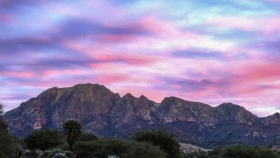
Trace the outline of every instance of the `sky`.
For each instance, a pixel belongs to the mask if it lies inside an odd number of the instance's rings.
[[[92,83],[102,84],[112,91],[122,96],[129,93],[137,97],[143,95],[157,102],[161,102],[164,97],[175,96],[186,100],[206,103],[214,107],[225,102],[231,102],[244,107],[261,118],[280,111],[280,0],[187,0],[167,1],[145,0],[97,0],[93,1],[83,0],[76,1],[72,0],[62,1],[49,0],[45,1],[23,0],[0,0],[0,101],[4,106],[5,111],[18,107],[20,103],[35,97],[45,90],[52,87],[69,87],[82,83]]]

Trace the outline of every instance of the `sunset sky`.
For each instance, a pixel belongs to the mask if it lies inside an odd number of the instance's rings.
[[[81,83],[96,83],[104,85],[112,91],[122,96],[128,93],[138,97],[142,94],[154,101],[161,102],[164,97],[175,96],[186,100],[202,102],[212,106],[216,106],[224,102],[231,102],[243,106],[248,110],[261,117],[270,115],[276,112],[280,112],[280,0],[179,0],[175,1],[133,0],[103,0],[97,1],[82,0],[76,1],[72,0],[62,1],[49,0],[45,1],[29,0],[0,0],[0,101],[5,107],[5,111],[18,107],[20,103],[36,96],[45,90],[52,87],[69,87]]]

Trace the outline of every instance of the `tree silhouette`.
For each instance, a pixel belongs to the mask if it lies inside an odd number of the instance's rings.
[[[156,130],[158,131],[137,131],[133,139],[139,142],[148,142],[155,146],[159,146],[161,150],[162,150],[168,154],[167,158],[180,158],[181,156],[180,144],[178,142],[174,137],[173,135],[170,135],[160,130]]]
[[[13,139],[13,138],[10,134],[8,128],[8,126],[4,121],[2,117],[3,113],[3,106],[0,102],[0,157],[13,157],[15,145]]]
[[[76,120],[69,120],[63,124],[63,136],[66,136],[66,140],[69,146],[70,151],[72,151],[72,148],[78,137],[82,132],[82,127],[81,123],[80,123]]]
[[[3,114],[3,106],[0,102],[0,118]]]
[[[60,132],[56,130],[52,129],[43,129],[45,130],[35,131],[34,131],[27,136],[24,140],[25,146],[32,151],[36,149],[40,149],[43,151],[53,148],[63,143],[63,141]]]

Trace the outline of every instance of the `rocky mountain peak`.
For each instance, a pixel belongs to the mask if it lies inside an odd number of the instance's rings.
[[[130,93],[128,93],[126,94],[122,97],[122,99],[129,100],[133,100],[138,99]]]
[[[243,107],[230,103],[224,103],[214,108],[209,105],[203,103],[188,101],[175,97],[165,97],[162,102],[157,103],[142,95],[138,98],[129,93],[122,97],[117,93],[112,92],[103,85],[93,84],[79,84],[72,87],[64,88],[53,87],[43,92],[36,97],[24,102],[17,108],[5,113],[3,117],[12,133],[20,137],[24,137],[35,129],[50,128],[60,129],[63,122],[69,119],[75,119],[81,122],[85,131],[92,132],[99,136],[109,136],[127,138],[131,138],[135,131],[150,128],[155,129],[160,128],[172,133],[182,142],[190,142],[198,144],[217,144],[222,145],[228,143],[266,144],[271,143],[278,143],[274,139],[280,135],[280,115],[279,113],[263,118],[259,118],[248,111]]]
[[[184,100],[176,97],[166,97],[160,104],[157,111],[160,119],[161,118],[166,123],[173,123],[179,121],[197,122],[211,121],[215,120],[214,116],[215,110],[211,107],[209,105],[197,102],[189,101]]]
[[[139,99],[144,100],[149,100],[146,96],[142,95],[139,97]]]
[[[234,111],[238,110],[242,110],[244,108],[241,106],[237,105],[230,102],[228,102],[220,104],[217,108],[221,109],[223,111],[227,111],[236,110]]]
[[[267,125],[280,125],[280,112],[279,114],[278,112],[274,114],[269,116],[264,119],[264,124]]]
[[[5,117],[8,124],[14,124],[9,128],[13,131],[19,131],[23,137],[24,136],[34,129],[40,129],[46,127],[61,128],[62,123],[69,119],[76,119],[86,124],[83,126],[87,129],[94,125],[97,128],[102,128],[107,125],[106,115],[108,115],[110,110],[114,105],[120,98],[118,94],[112,92],[104,86],[96,84],[79,84],[72,87],[66,88],[51,88],[43,92],[36,97],[31,99],[26,102],[22,103],[19,107],[6,113]],[[89,124],[87,122],[92,118],[95,120]],[[20,129],[24,131],[18,130]]]
[[[222,116],[226,117],[223,119],[232,123],[241,123],[249,125],[251,125],[255,122],[257,121],[258,117],[245,109],[244,107],[231,103],[224,103],[216,107],[216,108],[222,112]]]
[[[168,103],[166,102],[171,103],[176,103],[185,102],[185,100],[183,100],[183,99],[172,96],[170,97],[165,97],[161,103]]]

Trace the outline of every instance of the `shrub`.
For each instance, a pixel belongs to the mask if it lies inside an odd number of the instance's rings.
[[[47,150],[40,154],[38,158],[74,158],[74,154],[72,152],[68,151],[64,151],[60,149],[55,149],[51,150]]]

